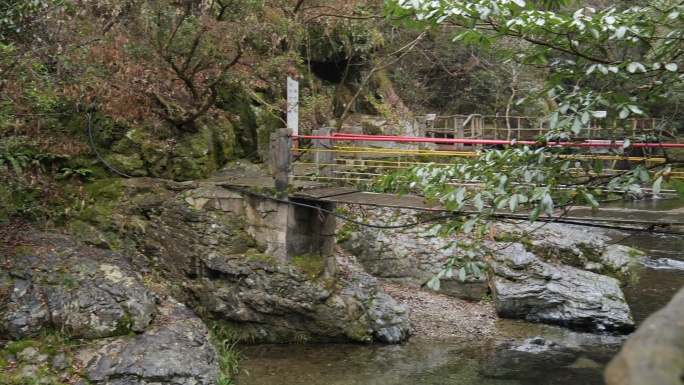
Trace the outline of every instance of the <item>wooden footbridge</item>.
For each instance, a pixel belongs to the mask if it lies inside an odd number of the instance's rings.
[[[326,270],[335,275],[335,250],[336,218],[340,216],[336,210],[337,204],[346,204],[416,210],[433,213],[425,216],[428,220],[476,214],[475,208],[466,208],[473,211],[451,212],[439,204],[427,204],[423,198],[417,196],[389,194],[361,191],[356,183],[345,186],[336,185],[345,180],[330,180],[310,174],[296,174],[292,171],[301,166],[308,171],[312,165],[299,165],[291,160],[308,156],[324,155],[330,157],[338,148],[323,143],[321,152],[310,154],[300,149],[292,147],[293,136],[286,129],[282,129],[273,148],[285,155],[276,160],[271,175],[262,170],[249,172],[236,169],[223,170],[207,182],[219,189],[202,190],[204,195],[193,197],[194,204],[204,204],[233,212],[244,219],[245,231],[259,243],[264,245],[267,253],[286,263],[296,256],[308,253],[324,256]],[[640,231],[646,227],[657,228],[669,227],[675,230],[684,226],[680,213],[662,215],[658,221],[645,222],[639,218],[640,214],[636,212],[628,219],[576,217],[540,218],[540,222],[550,220],[574,221],[578,224],[593,222],[603,222],[603,226],[627,225],[634,231]],[[527,220],[527,214],[502,213],[497,215],[501,218]],[[331,163],[323,163],[319,169],[330,168]],[[406,160],[400,162],[410,164],[419,160]],[[320,141],[334,140],[326,137]],[[415,156],[402,155],[411,159]],[[384,170],[391,170],[386,164]]]
[[[280,129],[273,138],[271,149],[272,159],[270,172],[233,169],[220,172],[207,182],[220,188],[193,198],[194,204],[206,203],[244,218],[245,230],[259,243],[266,245],[266,252],[287,264],[294,256],[311,253],[323,256],[328,272],[335,273],[335,260],[336,204],[347,204],[433,211],[438,216],[468,215],[476,212],[451,213],[439,204],[429,205],[421,197],[405,195],[401,196],[363,191],[372,177],[395,170],[427,163],[453,165],[454,157],[473,156],[475,152],[439,149],[437,144],[487,145],[510,145],[512,141],[493,139],[464,139],[454,138],[370,136],[333,133],[331,129],[322,129],[309,136],[295,136],[287,129]],[[632,226],[663,226],[675,224],[684,225],[676,214],[674,218],[662,217],[663,223],[645,222],[636,219],[627,221]],[[576,155],[609,160],[630,160],[623,154],[613,155]],[[618,148],[615,143],[587,142],[586,147],[601,147]],[[634,161],[651,162],[664,161],[653,157],[638,157]],[[525,219],[526,215],[522,213],[517,215],[509,214],[507,218]],[[638,143],[632,146],[648,148],[658,144]],[[598,221],[617,222],[612,219],[597,219]],[[568,144],[561,142],[550,145],[564,146]],[[300,146],[294,146],[294,140],[300,140]],[[517,143],[537,144],[521,140]],[[681,173],[670,177],[684,177]],[[309,145],[301,146],[307,140]]]
[[[272,153],[278,153],[281,166],[288,162],[293,151],[293,162],[287,164],[289,179],[281,179],[281,185],[285,185],[287,180],[312,180],[359,187],[368,186],[373,178],[402,169],[427,164],[449,166],[454,164],[455,158],[472,157],[478,156],[478,150],[490,148],[501,148],[515,144],[534,146],[540,145],[538,141],[548,130],[544,123],[523,117],[510,117],[502,122],[502,118],[477,115],[461,116],[457,115],[437,119],[420,127],[418,136],[365,135],[334,132],[333,128],[322,128],[309,135],[292,136],[284,129],[280,134],[280,143],[274,135],[273,144]],[[674,138],[674,133],[665,121],[656,119],[632,119],[627,122],[626,127],[607,129],[590,120],[587,126],[585,137],[571,142],[567,141],[550,142],[545,145],[567,148],[569,158],[604,162],[602,174],[608,175],[616,174],[637,163],[649,165],[664,162],[664,158],[657,156],[666,147],[684,147],[682,143],[629,143],[625,140],[613,139],[618,135],[633,137],[637,134],[644,138],[662,137],[663,133]],[[672,173],[672,177],[684,179],[684,173]],[[299,143],[294,145],[290,138]]]
[[[422,198],[413,196],[398,197],[392,194],[381,194],[365,191],[375,177],[410,167],[428,164],[447,167],[454,164],[455,158],[479,156],[474,149],[515,144],[538,145],[538,141],[525,139],[525,134],[512,139],[460,138],[466,133],[474,134],[476,128],[480,130],[478,136],[484,135],[490,130],[500,130],[496,124],[486,126],[487,116],[450,116],[441,121],[457,125],[450,138],[436,137],[437,132],[446,133],[445,127],[436,128],[434,124],[423,126],[422,137],[349,134],[337,133],[331,128],[322,128],[309,135],[293,135],[289,129],[279,129],[272,137],[268,175],[252,176],[239,175],[231,177],[228,184],[234,186],[272,188],[288,198],[331,203],[354,203],[366,205],[409,208],[425,210],[441,210],[441,207],[427,205]],[[597,160],[609,163],[602,172],[607,175],[624,171],[615,168],[620,163],[632,163],[653,164],[662,162],[666,159],[649,154],[666,147],[677,147],[684,148],[684,144],[631,143],[629,147],[642,150],[640,156],[628,156],[621,141],[598,139],[586,139],[581,142],[549,142],[548,146],[572,147],[582,149],[582,153],[568,154],[567,158]],[[653,135],[664,126],[656,120],[642,121],[634,119],[630,125]],[[522,128],[523,117],[516,117],[516,134],[532,128]],[[670,177],[684,179],[684,172],[672,172]],[[536,127],[535,135],[544,132],[542,127]],[[456,184],[467,184],[469,181],[451,181]],[[509,129],[505,135],[510,138],[514,132]],[[467,147],[469,151],[456,149],[460,145]],[[458,129],[467,126],[471,127],[470,131]],[[599,133],[598,128],[592,128],[594,133]],[[587,173],[583,168],[577,172]]]

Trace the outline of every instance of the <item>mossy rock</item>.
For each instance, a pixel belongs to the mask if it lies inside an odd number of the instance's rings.
[[[239,117],[239,119],[234,119],[230,122],[234,136],[234,142],[232,147],[229,152],[238,158],[256,158],[259,148],[259,143],[257,131],[259,124],[258,120],[252,105],[251,97],[244,92],[241,84],[234,83],[232,84],[223,85],[217,89],[218,96],[216,107],[233,115]]]
[[[227,121],[224,127],[205,127],[196,133],[190,134],[185,134],[176,147],[171,159],[170,175],[175,180],[196,180],[205,178],[222,167],[232,156],[232,142],[234,135],[232,126]]]
[[[363,134],[368,135],[380,135],[383,133],[382,132],[381,128],[377,126],[370,122],[365,121],[361,123]]]
[[[275,133],[277,129],[282,127],[282,122],[278,117],[271,113],[266,108],[259,106],[252,106],[252,110],[256,117],[257,130],[258,150],[259,157],[262,162],[267,161],[269,148],[271,139],[271,134]]]

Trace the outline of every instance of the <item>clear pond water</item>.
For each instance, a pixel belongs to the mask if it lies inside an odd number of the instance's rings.
[[[625,337],[575,332],[562,328],[513,320],[501,320],[496,323],[500,333],[497,339],[472,342],[414,339],[401,345],[361,344],[283,345],[256,345],[240,347],[248,358],[241,365],[249,374],[238,377],[237,385],[393,385],[416,384],[439,385],[453,384],[476,385],[603,385],[602,374],[603,368],[619,349]],[[684,283],[684,237],[676,235],[660,235],[644,232],[632,235],[628,232],[611,230],[606,233],[621,244],[638,247],[646,252],[646,266],[639,269],[637,280],[624,290],[636,321],[640,322],[667,302]],[[659,219],[664,211],[681,210],[684,205],[679,200],[654,200],[610,206],[600,214],[622,219]],[[528,342],[536,336],[544,339],[543,352],[534,352],[535,345]],[[684,211],[680,211],[683,222]]]

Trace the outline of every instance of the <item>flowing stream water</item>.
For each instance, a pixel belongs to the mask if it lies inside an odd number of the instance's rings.
[[[435,339],[413,339],[401,345],[364,344],[256,345],[240,347],[248,358],[240,364],[249,375],[243,374],[237,380],[237,385],[353,385],[357,384],[372,385],[416,384],[513,385],[595,385],[603,384],[602,375],[603,368],[619,349],[626,337],[620,336],[577,332],[558,327],[502,319],[497,322],[498,338],[471,342]],[[680,235],[662,235],[645,232],[635,233],[610,230],[605,232],[616,242],[638,248],[646,253],[641,267],[624,291],[637,324],[664,305],[684,283],[684,238]],[[684,204],[679,200],[654,200],[633,202],[609,206],[599,212],[603,216],[619,219],[660,219],[664,212],[684,220]],[[589,212],[577,213],[586,216],[600,215]],[[684,227],[673,227],[674,231],[684,231]]]

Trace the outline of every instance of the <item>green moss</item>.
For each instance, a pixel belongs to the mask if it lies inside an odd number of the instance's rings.
[[[238,158],[255,158],[258,153],[258,146],[257,127],[259,127],[257,116],[252,108],[252,100],[243,90],[241,85],[237,83],[223,85],[217,89],[218,95],[218,99],[216,103],[216,107],[222,110],[229,112],[234,116],[239,116],[239,120],[236,119],[230,122],[232,126],[233,137],[235,142],[234,148],[230,148],[231,152]]]
[[[278,266],[278,262],[276,258],[270,255],[263,253],[257,252],[253,250],[252,250],[246,254],[246,257],[251,260],[265,261],[266,262],[270,265],[274,267]]]
[[[359,232],[359,225],[349,222],[345,222],[341,228],[336,235],[336,239],[337,243],[342,243],[350,240],[353,234]]]
[[[84,184],[83,188],[88,194],[92,198],[97,201],[118,199],[122,194],[121,179],[109,179],[107,180],[99,180]]]
[[[597,250],[597,248],[589,244],[582,243],[578,243],[577,246],[582,252],[584,256],[588,261],[602,263],[602,255],[601,250]]]
[[[362,121],[361,124],[363,134],[368,135],[378,135],[382,134],[380,127],[376,126],[370,122],[366,121]]]
[[[12,341],[7,344],[7,351],[15,355],[27,348],[32,347],[30,348],[35,348],[37,345],[37,341],[29,339],[26,340]]]
[[[225,122],[229,127],[221,129],[217,127],[205,127],[196,133],[186,134],[180,139],[171,158],[171,162],[170,173],[172,178],[176,180],[194,180],[203,179],[224,165],[232,149],[229,145],[225,144],[230,127],[229,123]]]
[[[266,160],[268,154],[270,143],[270,135],[275,132],[277,128],[282,128],[282,122],[278,115],[261,106],[252,106],[252,110],[256,117],[257,129],[258,151],[262,160]]]
[[[17,258],[18,257],[30,254],[31,250],[32,249],[28,246],[24,245],[20,246],[16,246],[18,247],[14,248],[14,254]]]
[[[127,312],[125,312],[123,317],[121,321],[115,330],[114,329],[113,335],[118,336],[120,336],[131,335],[132,331],[131,326],[132,328],[132,319],[131,315]]]
[[[290,264],[296,271],[310,279],[310,280],[314,280],[319,277],[324,273],[325,267],[325,258],[321,255],[306,253],[293,258]]]

